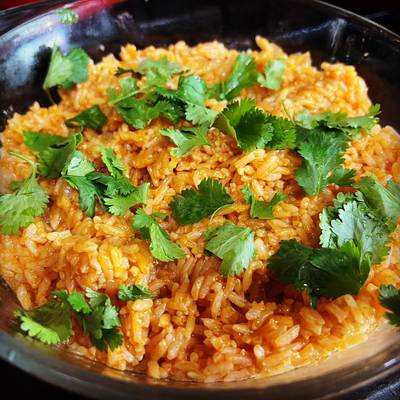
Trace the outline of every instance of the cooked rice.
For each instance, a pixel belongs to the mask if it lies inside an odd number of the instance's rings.
[[[336,195],[338,188],[331,187],[319,196],[304,196],[294,178],[294,172],[301,162],[300,157],[288,150],[257,150],[245,155],[239,151],[232,138],[214,129],[210,134],[212,146],[197,148],[181,159],[170,155],[171,141],[157,132],[170,124],[163,120],[156,120],[145,129],[133,130],[107,103],[106,88],[119,85],[114,73],[118,66],[136,67],[141,60],[164,56],[199,75],[209,83],[218,82],[226,78],[238,53],[217,42],[203,43],[193,47],[180,42],[165,49],[150,47],[140,51],[132,44],[121,49],[121,61],[109,54],[98,64],[90,63],[90,79],[69,92],[61,91],[61,102],[46,109],[35,103],[25,115],[16,114],[9,120],[3,135],[3,154],[0,161],[1,191],[6,191],[11,180],[25,178],[31,171],[27,164],[6,154],[11,149],[30,156],[30,150],[23,144],[22,133],[25,129],[66,136],[68,132],[63,121],[98,103],[109,118],[102,135],[87,131],[80,151],[100,165],[100,146],[111,147],[127,166],[131,181],[136,185],[150,179],[151,187],[146,211],[170,213],[168,203],[185,188],[197,186],[204,177],[212,177],[222,182],[236,201],[213,218],[189,226],[180,226],[170,217],[161,224],[186,252],[186,259],[167,263],[158,262],[151,257],[147,244],[130,226],[131,212],[124,218],[111,215],[97,207],[94,219],[87,217],[79,208],[77,192],[60,179],[55,181],[40,179],[52,199],[45,215],[13,236],[0,235],[0,274],[15,292],[23,307],[29,309],[47,302],[53,289],[82,290],[87,287],[107,292],[117,303],[116,290],[121,283],[141,283],[159,294],[156,300],[140,300],[120,304],[124,344],[114,351],[101,352],[91,345],[87,337],[77,334],[70,340],[69,349],[119,369],[146,370],[151,377],[212,382],[239,380],[256,376],[277,374],[321,359],[366,339],[368,334],[380,321],[383,312],[377,301],[377,289],[381,283],[396,283],[400,281],[399,258],[399,230],[394,231],[390,257],[371,271],[370,277],[358,296],[347,295],[331,301],[321,299],[316,310],[309,307],[301,294],[270,279],[266,266],[267,258],[277,251],[281,240],[294,238],[308,245],[318,246],[320,212]],[[280,48],[261,37],[256,37],[260,51],[250,51],[260,69],[269,60],[284,56],[287,61],[282,88],[275,92],[257,86],[243,91],[242,96],[254,97],[259,107],[275,115],[285,116],[282,100],[291,114],[307,108],[312,113],[326,111],[345,112],[352,116],[365,114],[371,104],[365,82],[351,65],[323,63],[319,69],[312,66],[309,53],[286,55]],[[376,125],[369,137],[366,133],[347,150],[344,167],[357,169],[357,177],[374,174],[384,183],[391,178],[400,182],[400,138],[393,128]],[[219,272],[220,260],[214,256],[205,256],[203,231],[227,220],[250,227],[255,233],[257,254],[250,266],[240,277],[223,278]],[[269,201],[276,192],[284,188],[289,198],[277,206],[274,220],[249,219],[249,207],[243,200],[241,189],[247,182],[260,199]],[[210,100],[207,105],[218,112],[226,103]]]

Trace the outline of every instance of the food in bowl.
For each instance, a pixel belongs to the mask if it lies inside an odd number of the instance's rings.
[[[323,63],[320,69],[312,66],[310,53],[288,55],[262,37],[255,38],[260,50],[239,52],[214,41],[190,47],[181,41],[166,48],[124,46],[118,59],[111,54],[95,65],[81,48],[64,53],[54,46],[44,87],[52,98],[57,88],[61,101],[47,108],[35,103],[25,115],[14,114],[2,134],[0,221],[0,274],[17,295],[23,309],[15,313],[23,332],[47,344],[64,345],[69,350],[122,370],[145,371],[150,377],[212,382],[237,380],[279,373],[314,362],[362,341],[381,321],[385,305],[393,322],[398,322],[398,292],[394,285],[399,282],[398,220],[400,205],[400,137],[391,127],[381,127],[378,122],[379,106],[371,104],[366,85],[353,66]]]

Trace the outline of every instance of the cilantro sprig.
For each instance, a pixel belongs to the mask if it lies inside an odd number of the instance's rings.
[[[176,63],[170,62],[165,56],[158,59],[144,59],[139,65],[136,71],[140,75],[144,76],[145,80],[144,86],[144,90],[154,87],[161,86],[165,85],[173,76],[182,72],[180,65]]]
[[[72,128],[78,128],[87,127],[92,129],[96,131],[100,131],[107,122],[107,117],[102,111],[99,105],[94,105],[75,116],[65,121],[66,126]]]
[[[281,86],[284,72],[285,72],[286,64],[285,59],[279,59],[275,60],[270,60],[264,67],[263,74],[258,74],[257,80],[261,87],[267,88],[273,90],[279,90]]]
[[[171,149],[171,154],[176,157],[180,157],[185,155],[195,148],[205,145],[210,146],[210,143],[207,136],[208,132],[208,127],[204,125],[197,127],[190,127],[178,129],[163,129],[159,131],[161,135],[169,137],[177,147]]]
[[[195,74],[181,76],[179,79],[177,90],[161,88],[156,88],[156,93],[159,97],[172,106],[178,111],[179,115],[175,115],[177,119],[185,117],[186,119],[194,124],[200,124],[208,127],[212,125],[217,115],[218,114],[204,105],[204,104],[208,97],[207,86],[204,80]]]
[[[120,284],[118,292],[118,298],[123,301],[131,301],[147,299],[153,299],[157,296],[152,291],[145,287],[139,284],[132,285],[128,286],[124,284]]]
[[[306,129],[311,130],[316,128],[325,129],[331,131],[345,134],[351,138],[358,137],[361,129],[363,129],[369,133],[373,127],[379,122],[377,117],[380,113],[380,104],[375,104],[370,107],[369,112],[365,115],[354,117],[349,117],[344,113],[340,113],[324,112],[316,114],[311,114],[306,109],[297,114],[295,119],[296,123]]]
[[[267,116],[263,111],[256,108],[254,100],[246,98],[234,102],[228,105],[228,107],[219,114],[214,124],[215,127],[236,139],[239,148],[244,151],[252,151],[258,148],[264,148],[271,140],[273,136],[273,128],[269,121]]]
[[[71,89],[76,84],[86,81],[88,78],[88,69],[89,57],[83,49],[78,48],[70,50],[66,55],[62,54],[58,47],[54,46],[52,50],[49,68],[44,82],[42,87],[47,91],[53,87],[61,87],[66,90]]]
[[[71,134],[67,138],[59,136],[43,133],[31,131],[24,131],[23,134],[24,143],[39,160],[39,173],[44,177],[54,179],[59,177],[65,165],[84,138],[80,132]]]
[[[250,186],[246,185],[242,190],[244,197],[245,201],[250,205],[250,215],[252,218],[267,219],[273,219],[274,217],[273,211],[276,205],[285,200],[286,200],[287,196],[282,192],[277,192],[273,197],[270,202],[261,201],[257,200],[251,190]]]
[[[157,219],[164,219],[167,215],[160,213],[156,213],[149,215],[142,209],[138,209],[132,221],[132,227],[140,232],[143,239],[150,241],[150,252],[153,257],[161,261],[169,262],[175,259],[181,259],[185,257],[185,253],[180,246],[171,241],[167,232],[161,227],[157,221]]]
[[[250,228],[238,226],[230,222],[227,222],[222,225],[208,230],[204,234],[207,241],[206,250],[220,258],[222,262],[220,266],[220,272],[224,277],[231,276],[238,276],[246,269],[247,269],[255,254],[254,233]]]
[[[70,294],[64,290],[56,290],[52,292],[52,300],[39,307],[29,311],[16,311],[15,316],[20,320],[20,328],[28,335],[48,345],[54,345],[67,342],[74,335],[73,320],[78,323],[84,334],[88,336],[92,344],[101,351],[105,351],[109,348],[113,351],[123,343],[123,337],[119,330],[121,325],[118,307],[112,304],[110,297],[105,293],[86,288],[84,296],[81,292],[75,291]],[[120,284],[118,294],[119,300],[127,302],[142,299],[153,299],[157,296],[150,290],[139,284],[129,286]]]
[[[60,9],[55,12],[59,15],[59,16],[61,23],[65,24],[66,25],[71,25],[77,23],[79,20],[79,16],[74,10],[67,8],[63,9]]]
[[[381,285],[379,289],[379,300],[381,305],[389,311],[384,315],[389,321],[392,325],[400,326],[400,290],[395,287],[396,286],[390,285]]]
[[[362,252],[358,245],[352,241],[347,242],[338,248],[321,248],[315,249],[311,247],[305,246],[293,239],[282,241],[279,249],[277,253],[270,257],[268,267],[279,281],[286,284],[293,284],[295,288],[301,291],[306,290],[310,297],[312,306],[315,306],[318,298],[322,297],[331,298],[336,298],[345,294],[351,294],[356,295],[364,283],[368,276],[371,265],[371,261],[368,255],[363,257]]]
[[[35,218],[43,214],[48,202],[48,193],[39,184],[36,177],[36,164],[28,158],[20,154],[11,151],[9,154],[19,158],[31,165],[32,169],[31,175],[27,179],[17,182],[17,189],[14,193],[0,195],[0,220],[1,232],[4,234],[12,234],[34,222]]]
[[[345,294],[357,294],[367,278],[372,265],[381,262],[388,253],[390,240],[389,234],[394,230],[400,214],[399,200],[400,196],[400,185],[393,182],[389,183],[387,188],[380,184],[375,177],[364,177],[356,187],[360,190],[354,194],[347,194],[339,193],[332,206],[324,209],[320,216],[321,234],[320,238],[321,248],[313,248],[302,245],[295,240],[283,240],[277,253],[269,259],[269,268],[281,282],[292,284],[299,290],[308,292],[314,306],[319,297],[335,298]]]
[[[126,214],[132,206],[139,204],[146,204],[149,187],[149,183],[144,183],[137,187],[133,186],[129,180],[124,174],[125,168],[122,162],[110,148],[103,148],[101,151],[102,159],[110,174],[96,172],[92,163],[85,159],[81,152],[75,152],[69,162],[64,168],[63,173],[63,178],[73,187],[79,191],[80,207],[88,216],[93,217],[95,210],[96,200],[98,200],[104,209],[114,215],[122,216]]]
[[[73,334],[71,315],[72,316],[70,305],[60,301],[51,301],[40,307],[29,311],[19,311],[15,313],[15,316],[20,319],[21,323],[20,328],[24,331],[31,337],[36,338],[40,341],[46,344],[52,345],[66,342]]]
[[[172,216],[178,223],[183,225],[196,223],[205,218],[214,214],[222,208],[234,202],[233,200],[226,190],[222,183],[210,178],[206,178],[200,182],[197,192],[193,189],[186,189],[179,195],[174,197],[173,201],[169,204],[172,211]]]
[[[299,143],[298,151],[303,159],[303,163],[295,173],[296,180],[306,193],[312,195],[316,195],[322,192],[329,182],[329,173],[340,167],[344,161],[343,155],[348,146],[348,137],[341,133],[335,134],[336,133],[321,132],[316,130],[311,132]]]
[[[223,100],[231,100],[240,94],[240,92],[244,89],[255,85],[257,81],[257,75],[256,64],[252,56],[246,53],[240,53],[235,59],[231,73],[226,80],[218,84],[214,85],[210,88],[210,97],[214,97]]]
[[[89,337],[92,344],[102,351],[106,351],[108,347],[113,351],[122,344],[123,338],[119,330],[121,324],[118,316],[119,312],[118,308],[111,303],[111,299],[104,293],[97,292],[87,287],[85,292],[88,302],[80,292],[74,292],[71,294],[65,291],[56,290],[52,294],[54,299],[47,303],[30,311],[17,311],[15,314],[21,323],[20,328],[30,336],[36,338],[46,344],[58,344],[66,342],[74,333],[73,329],[72,318],[75,317],[85,334]]]
[[[114,106],[127,123],[137,129],[142,129],[158,117],[164,117],[174,123],[178,123],[180,119],[185,118],[192,123],[210,126],[218,114],[203,105],[208,96],[206,83],[199,76],[192,74],[180,76],[177,89],[168,89],[163,86],[176,74],[183,72],[178,64],[168,62],[165,57],[158,60],[146,59],[141,62],[137,70],[118,68],[117,75],[131,73],[135,78],[128,77],[120,80],[120,92],[110,87],[107,91],[110,106]],[[144,77],[144,83],[139,89],[136,78]]]

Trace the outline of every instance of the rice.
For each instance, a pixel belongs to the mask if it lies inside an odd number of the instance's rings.
[[[0,274],[15,292],[22,306],[29,309],[46,303],[53,289],[82,290],[88,287],[106,292],[115,302],[117,288],[121,283],[146,285],[159,295],[156,299],[122,303],[120,313],[124,343],[116,350],[103,353],[91,345],[87,337],[76,334],[68,345],[70,350],[120,369],[146,371],[150,377],[211,382],[238,380],[275,374],[317,361],[366,339],[368,334],[380,321],[383,312],[377,302],[377,289],[381,283],[400,282],[399,257],[399,229],[393,233],[391,256],[371,272],[370,277],[358,296],[345,295],[335,300],[321,300],[316,310],[309,307],[301,294],[288,287],[284,289],[284,299],[276,300],[282,288],[269,278],[265,261],[278,250],[280,240],[295,238],[307,245],[317,245],[319,236],[318,214],[335,196],[338,190],[332,187],[319,196],[301,196],[293,174],[302,161],[295,153],[287,150],[256,150],[245,155],[239,151],[231,138],[214,129],[210,134],[211,147],[202,147],[181,158],[170,156],[170,140],[157,132],[168,124],[158,119],[145,129],[134,130],[107,104],[106,89],[119,83],[114,73],[118,66],[136,67],[141,60],[164,56],[199,75],[210,84],[226,78],[238,53],[217,42],[203,43],[192,48],[180,42],[165,48],[150,47],[139,51],[133,44],[121,48],[121,61],[109,54],[98,64],[90,63],[90,79],[69,92],[61,91],[62,102],[45,109],[35,102],[25,115],[14,114],[2,135],[3,154],[0,160],[1,188],[4,192],[12,180],[25,178],[31,170],[25,163],[7,155],[8,149],[30,155],[23,143],[22,132],[28,130],[48,132],[65,136],[69,133],[63,121],[98,103],[109,119],[102,135],[87,131],[80,149],[91,161],[100,162],[100,145],[111,147],[126,165],[133,185],[150,179],[151,187],[146,211],[170,213],[168,203],[185,188],[196,187],[204,177],[219,179],[236,201],[211,219],[205,219],[193,225],[180,226],[170,217],[161,224],[186,253],[186,259],[162,264],[151,257],[148,246],[130,226],[131,213],[124,217],[112,216],[97,207],[94,219],[85,216],[79,208],[77,193],[62,180],[40,180],[52,199],[48,208],[34,223],[12,236],[0,236]],[[365,114],[371,104],[365,83],[353,66],[323,63],[320,69],[313,67],[309,53],[286,55],[280,48],[258,36],[256,41],[261,50],[251,52],[260,69],[268,60],[284,56],[287,65],[281,90],[274,92],[258,87],[243,90],[242,95],[255,98],[259,107],[274,115],[285,116],[282,100],[290,114],[306,109],[313,113],[325,111],[345,112],[352,116]],[[400,182],[400,138],[392,128],[376,125],[369,136],[364,133],[345,153],[345,167],[357,169],[357,178],[374,173],[384,184],[390,178]],[[204,231],[227,220],[247,226],[254,230],[257,255],[240,277],[223,278],[219,272],[220,259],[204,255]],[[259,198],[268,201],[284,186],[289,198],[277,206],[274,220],[249,219],[249,207],[242,198],[241,188],[248,183]],[[223,110],[226,103],[210,100],[207,105],[217,111]]]

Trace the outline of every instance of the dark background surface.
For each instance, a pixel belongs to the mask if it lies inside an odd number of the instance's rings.
[[[24,396],[35,399],[40,397],[42,400],[53,399],[82,399],[84,398],[61,390],[43,382],[15,368],[4,361],[0,360],[0,373],[2,384],[2,393],[12,393],[12,397],[18,399]],[[396,0],[333,0],[329,2],[368,17],[394,31],[400,34],[400,1]],[[396,400],[400,399],[400,374],[385,380],[378,385],[346,397],[346,400]],[[36,1],[16,0],[0,0],[0,9],[4,9],[10,7],[26,3],[33,3]]]

